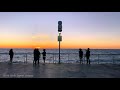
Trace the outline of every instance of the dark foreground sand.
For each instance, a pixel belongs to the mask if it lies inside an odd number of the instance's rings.
[[[120,78],[120,65],[106,64],[95,64],[91,65],[81,64],[45,64],[45,65],[41,63],[39,64],[41,65],[36,65],[36,66],[31,63],[15,63],[11,64],[6,62],[7,63],[2,63],[4,62],[0,63],[0,78]]]

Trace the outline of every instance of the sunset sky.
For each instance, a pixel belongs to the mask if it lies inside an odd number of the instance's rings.
[[[37,47],[42,48],[58,48],[58,43],[57,39],[58,35],[58,21],[62,21],[62,24],[63,30],[61,34],[62,36],[61,48],[89,48],[87,47],[94,49],[120,49],[120,12],[0,12],[0,48],[33,48]]]

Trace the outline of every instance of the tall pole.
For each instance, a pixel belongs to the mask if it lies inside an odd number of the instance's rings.
[[[58,38],[59,44],[59,65],[60,63],[60,41],[62,41],[62,35],[61,37],[62,27],[62,21],[58,21],[58,30],[59,34]]]
[[[59,65],[60,63],[60,40],[59,42]]]

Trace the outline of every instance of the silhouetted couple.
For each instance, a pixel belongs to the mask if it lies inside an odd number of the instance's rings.
[[[34,49],[34,58],[33,65],[35,62],[35,65],[37,61],[39,65],[39,59],[41,55],[38,49]]]
[[[86,51],[85,57],[86,57],[87,64],[90,64],[90,50],[89,47]],[[83,63],[83,53],[82,49],[79,49],[79,55],[80,63]]]
[[[10,61],[12,64],[13,59],[13,55],[14,55],[13,49],[10,49],[9,53],[10,57]]]
[[[41,54],[38,49],[34,49],[34,59],[33,64],[34,62],[36,65],[37,60],[39,65],[39,59],[41,55]],[[42,54],[43,56],[43,60],[45,64],[46,56],[46,52],[44,48]]]

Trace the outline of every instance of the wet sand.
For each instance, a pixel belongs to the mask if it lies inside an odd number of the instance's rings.
[[[47,64],[49,63],[45,64],[41,63],[38,65],[34,65],[31,63],[13,63],[11,64],[7,62],[1,62],[0,65],[0,78],[120,78],[120,65],[114,64],[94,64],[90,65],[84,64],[66,64],[68,63],[64,64]]]

